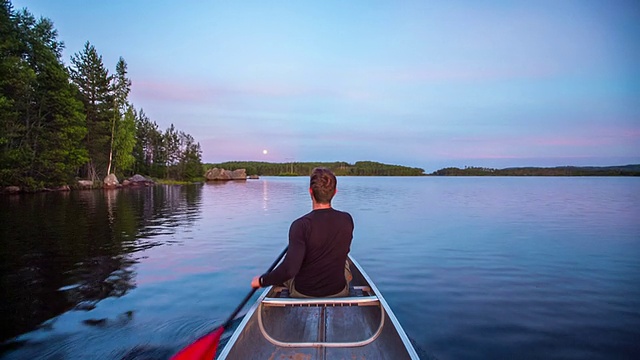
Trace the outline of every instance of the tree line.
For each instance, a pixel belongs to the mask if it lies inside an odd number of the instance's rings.
[[[432,173],[429,175],[442,176],[640,176],[640,165],[626,165],[624,166],[596,167],[577,167],[573,166],[551,167],[523,167],[499,169],[476,167],[466,167],[462,169],[454,167],[443,168]]]
[[[273,176],[309,176],[315,167],[324,167],[329,169],[339,176],[419,176],[424,175],[424,170],[420,168],[415,168],[397,165],[392,165],[369,161],[359,161],[354,164],[350,164],[346,162],[301,162],[279,163],[244,161],[233,161],[221,163],[204,165],[205,171],[215,167],[230,170],[245,169],[248,175]]]
[[[71,56],[71,64],[67,68],[62,61],[63,42],[57,39],[57,33],[51,20],[44,18],[37,19],[25,9],[16,11],[8,0],[0,0],[0,186],[17,185],[27,189],[73,184],[78,177],[99,182],[108,174],[114,173],[121,178],[137,173],[158,178],[189,179],[202,176],[201,148],[192,136],[176,129],[173,124],[164,131],[148,118],[142,109],[136,110],[129,98],[132,82],[128,77],[127,64],[121,56],[115,66],[115,72],[111,74],[94,46],[88,40],[83,49]]]

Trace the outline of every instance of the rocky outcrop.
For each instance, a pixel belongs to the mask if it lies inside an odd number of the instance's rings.
[[[214,180],[230,180],[230,176],[228,175],[224,169],[213,168],[208,170],[205,174],[205,178],[209,181]]]
[[[213,168],[208,170],[205,174],[205,178],[209,181],[218,181],[241,180],[247,180],[246,169],[240,169],[232,171],[219,168]]]
[[[25,192],[36,192],[40,191],[45,192],[68,191],[72,188],[68,185],[60,185],[62,186],[50,187],[49,187],[34,189],[25,190]],[[0,187],[0,192],[11,194],[14,194],[22,192],[22,188],[17,186],[9,186],[2,189]]]
[[[103,181],[103,187],[106,188],[113,189],[111,188],[116,188],[119,184],[119,182],[115,174],[114,175],[113,173],[106,176]]]
[[[77,182],[78,188],[83,189],[89,189],[93,187],[93,185],[94,185],[92,180],[78,180]]]
[[[45,187],[31,190],[30,188],[23,191],[23,187],[15,186],[0,187],[0,194],[12,194],[26,192],[35,192],[39,191],[48,192],[63,192],[70,191],[73,189],[94,189],[94,182],[91,180],[78,179],[75,186],[71,185],[63,185],[52,187]],[[128,179],[124,180],[121,185],[118,180],[115,174],[110,174],[104,178],[103,187],[107,189],[111,189],[120,188],[124,186],[134,187],[138,186],[142,187],[155,185],[155,181],[153,179],[137,174]]]
[[[21,188],[17,186],[8,186],[6,187],[5,187],[3,192],[6,193],[12,194],[19,193],[21,190]]]
[[[137,174],[123,181],[123,186],[150,186],[155,185],[155,182],[151,179],[138,174]]]

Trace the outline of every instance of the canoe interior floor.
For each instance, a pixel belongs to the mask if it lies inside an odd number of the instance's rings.
[[[381,320],[380,306],[299,306],[289,307],[269,306],[262,308],[262,318],[266,332],[273,338],[283,342],[357,342],[371,337],[378,328]],[[376,341],[365,346],[344,348],[291,348],[275,346],[265,339],[260,331],[255,313],[249,322],[229,358],[234,359],[267,359],[271,360],[286,359],[304,360],[321,359],[379,359],[383,358],[396,359],[405,358],[406,354],[393,354],[393,349],[402,349],[403,346],[391,324],[386,323],[382,333]],[[350,289],[350,296],[371,296],[369,287],[356,287]],[[279,288],[270,296],[277,297],[288,297],[287,289]]]

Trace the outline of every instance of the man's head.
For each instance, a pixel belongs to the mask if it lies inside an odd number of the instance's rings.
[[[315,168],[312,172],[310,178],[310,190],[313,197],[317,203],[324,204],[330,204],[332,199],[336,192],[337,179],[333,173],[328,168]]]

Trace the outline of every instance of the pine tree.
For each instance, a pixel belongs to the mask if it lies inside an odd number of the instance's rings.
[[[87,133],[85,143],[88,150],[90,159],[84,171],[85,176],[95,181],[104,177],[108,164],[108,157],[111,138],[111,120],[114,114],[114,102],[110,87],[111,77],[108,71],[103,65],[102,58],[90,42],[86,42],[83,50],[71,57],[72,66],[69,70],[73,81],[79,89],[81,99],[85,106]]]
[[[18,26],[18,22],[15,16],[12,6],[8,0],[2,0],[0,10],[0,179],[1,185],[16,185],[21,182],[24,176],[28,171],[28,150],[23,144],[23,140],[27,127],[22,118],[26,112],[30,90],[30,85],[34,82],[35,75],[33,71],[25,62],[26,44]]]
[[[130,107],[128,96],[130,92],[131,84],[131,80],[127,78],[127,64],[121,56],[116,66],[116,73],[112,80],[112,90],[114,101],[114,114],[111,125],[111,142],[109,152],[109,158],[107,170],[107,174],[111,173],[112,163],[114,156],[118,159],[126,163],[118,164],[121,168],[124,164],[127,169],[132,165],[130,159],[132,148],[131,143],[135,144],[135,126],[131,127],[131,123],[124,124],[126,111],[127,113]],[[123,145],[126,148],[118,148]],[[128,120],[133,121],[132,117]]]
[[[86,134],[82,105],[75,97],[75,93],[61,59],[63,44],[57,40],[57,33],[51,21],[44,18],[36,20],[26,9],[15,14],[8,1],[2,1],[0,13],[0,52],[2,56],[0,62],[0,123],[4,131],[0,138],[0,182],[4,184],[20,185],[27,188],[40,188],[44,186],[64,184],[70,182],[79,166],[87,161],[86,152],[80,141]]]

